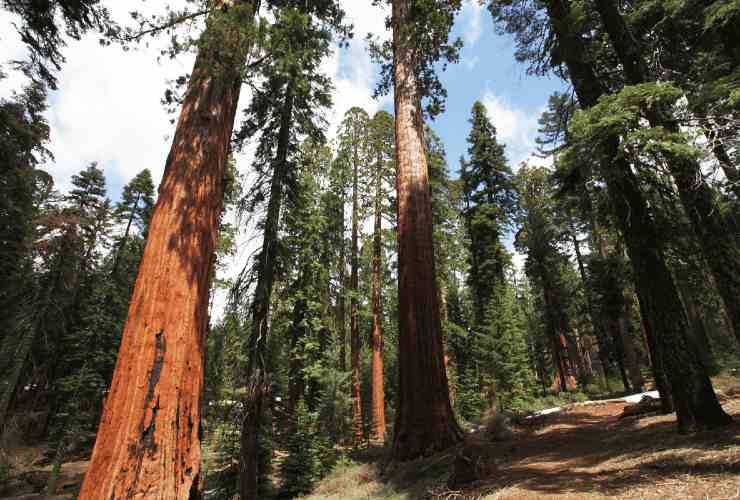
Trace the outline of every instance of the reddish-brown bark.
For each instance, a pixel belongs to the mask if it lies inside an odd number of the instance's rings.
[[[373,317],[371,341],[372,345],[371,370],[371,432],[370,439],[376,446],[384,443],[386,433],[383,362],[382,302],[381,297],[381,256],[382,248],[381,231],[382,227],[381,220],[381,209],[382,183],[381,172],[382,158],[379,158],[375,183],[374,216],[373,248],[372,271],[372,303]]]
[[[239,67],[229,70],[213,63],[217,51],[209,49],[198,56],[176,129],[131,301],[111,387],[104,409],[91,462],[78,498],[86,500],[135,498],[151,500],[184,500],[200,497],[200,402],[203,380],[203,352],[206,329],[211,265],[222,207],[223,180],[241,81]]]
[[[360,378],[360,342],[358,308],[359,263],[358,258],[358,220],[359,216],[358,195],[358,158],[355,153],[353,160],[352,222],[351,237],[351,269],[350,286],[351,290],[350,311],[351,336],[350,343],[352,399],[352,421],[353,441],[356,446],[362,443],[364,437],[362,412]]]
[[[393,0],[393,14],[396,154],[398,205],[399,366],[399,401],[394,431],[393,456],[399,460],[407,460],[451,446],[463,439],[463,434],[454,417],[449,398],[448,382],[443,360],[439,298],[435,272],[430,191],[423,133],[423,124],[414,61],[414,47],[403,31],[403,23],[408,16],[409,0]]]

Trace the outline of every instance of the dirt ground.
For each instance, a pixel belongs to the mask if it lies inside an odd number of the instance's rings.
[[[549,498],[558,499],[622,498],[637,499],[740,499],[740,393],[723,401],[724,409],[735,417],[735,424],[722,429],[686,436],[676,434],[675,415],[658,415],[618,419],[627,403],[613,402],[572,407],[565,412],[549,415],[543,427],[535,431],[519,431],[513,440],[499,444],[495,453],[496,471],[461,497],[509,500]],[[457,496],[448,490],[446,497],[451,500]]]
[[[452,469],[454,451],[403,465],[396,470],[383,472],[377,468],[379,455],[373,460],[339,471],[320,484],[310,499],[459,500],[601,499],[608,498],[635,499],[677,499],[740,500],[740,390],[736,389],[733,396],[721,398],[724,409],[734,416],[735,423],[722,429],[691,435],[680,435],[676,432],[675,415],[652,415],[619,419],[627,403],[614,401],[574,405],[564,411],[548,415],[534,428],[515,428],[514,437],[502,442],[484,441],[487,459],[495,466],[487,476],[457,492],[444,486]],[[35,495],[48,482],[51,466],[30,467],[0,487],[0,498],[62,500],[78,489],[88,462],[81,461],[64,464],[57,494],[62,496],[47,497]]]

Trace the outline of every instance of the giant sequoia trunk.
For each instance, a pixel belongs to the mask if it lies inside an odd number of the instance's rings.
[[[352,216],[351,241],[351,268],[350,287],[351,291],[350,308],[350,346],[352,398],[352,424],[353,442],[356,447],[361,444],[364,436],[363,427],[360,378],[360,342],[358,308],[359,267],[358,252],[359,254],[358,243],[359,206],[358,197],[358,166],[359,159],[355,153],[353,160]]]
[[[274,282],[277,259],[278,234],[284,189],[288,172],[288,154],[293,111],[293,96],[290,82],[285,91],[275,159],[273,169],[268,203],[265,219],[262,248],[257,261],[257,281],[251,306],[251,329],[248,342],[247,393],[245,405],[245,411],[241,425],[239,487],[241,500],[254,500],[258,499],[259,433],[262,424],[264,401],[269,389],[269,382],[267,361],[270,305]]]
[[[711,187],[705,181],[701,170],[701,166],[697,160],[667,152],[667,165],[676,183],[680,199],[690,221],[716,283],[717,288],[722,299],[736,337],[740,343],[740,249],[730,227],[726,222],[715,202]],[[655,80],[651,78],[638,44],[618,10],[617,4],[611,0],[596,0],[596,5],[611,42],[624,68],[624,73],[631,84],[646,83]],[[680,128],[669,109],[654,108],[646,110],[651,126],[656,127],[660,126],[674,133],[680,133]]]
[[[376,445],[383,445],[386,433],[384,387],[383,356],[382,308],[381,287],[381,263],[382,245],[381,232],[382,228],[381,217],[382,175],[381,177],[382,159],[378,160],[375,184],[373,248],[372,269],[372,327],[371,346],[372,350],[371,367],[371,440]]]
[[[645,322],[653,360],[653,366],[662,398],[667,401],[666,389],[671,390],[676,409],[679,431],[716,427],[731,422],[731,418],[723,411],[717,400],[710,381],[696,351],[687,339],[688,323],[676,289],[663,255],[658,232],[636,178],[627,162],[618,156],[619,140],[615,137],[608,142],[610,163],[603,168],[608,191],[614,208],[618,225],[624,236],[633,269],[642,316]],[[549,0],[547,6],[574,89],[583,108],[589,108],[597,103],[604,90],[588,61],[587,53],[578,34],[569,31],[566,24],[569,14],[569,6],[566,0]],[[670,384],[668,388],[663,381],[664,374]]]
[[[211,265],[222,207],[223,179],[241,83],[241,71],[248,47],[220,40],[209,40],[197,57],[168,158],[123,333],[112,384],[106,401],[89,467],[78,498],[86,500],[134,498],[152,500],[184,500],[199,498],[201,477],[200,420],[200,400],[203,382],[203,359]],[[244,20],[254,15],[254,5],[244,3]],[[222,21],[227,16],[216,10],[212,15]],[[210,22],[203,37],[211,35]]]
[[[392,8],[393,39],[394,43],[395,125],[398,207],[399,364],[399,400],[394,431],[393,456],[399,460],[407,460],[451,446],[463,439],[463,434],[454,417],[449,398],[448,382],[444,363],[432,231],[431,199],[423,134],[423,121],[415,71],[414,47],[404,27],[409,15],[410,0],[394,0]]]

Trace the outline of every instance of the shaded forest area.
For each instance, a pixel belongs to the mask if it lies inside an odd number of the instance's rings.
[[[555,75],[568,83],[568,91],[552,95],[539,121],[537,160],[513,165],[484,104],[473,103],[467,128],[467,153],[452,166],[434,126],[448,95],[437,75],[458,60],[463,41],[449,37],[462,0],[372,0],[376,8],[387,7],[390,39],[369,33],[366,44],[380,72],[376,95],[393,95],[393,113],[350,108],[335,134],[327,129],[334,88],[320,63],[355,34],[337,0],[201,0],[151,16],[136,12],[122,25],[96,0],[33,2],[3,0],[1,8],[13,14],[29,57],[0,68],[0,77],[21,70],[31,82],[0,103],[0,496],[175,499],[335,498],[469,498],[599,497],[637,491],[647,495],[731,496],[739,486],[737,457],[740,365],[740,4],[726,0],[486,0],[493,29],[515,41],[517,59],[531,76]],[[98,162],[82,167],[65,193],[55,187],[47,110],[48,91],[56,88],[67,40],[86,37],[131,48],[154,39],[168,39],[167,56],[196,53],[193,70],[165,91],[164,104],[179,112],[159,189],[145,168],[118,193],[110,193]],[[246,236],[252,252],[235,275],[227,272]],[[663,481],[688,470],[689,477],[673,489]],[[620,397],[654,390],[633,406]],[[235,158],[250,156],[250,171],[238,172]],[[213,306],[217,290],[228,297],[222,312]]]

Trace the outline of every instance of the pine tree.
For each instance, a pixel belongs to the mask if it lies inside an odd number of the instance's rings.
[[[293,412],[288,423],[288,440],[286,444],[286,450],[288,454],[281,467],[280,471],[282,482],[280,492],[290,498],[309,492],[314,484],[320,477],[321,464],[319,459],[316,433],[316,420],[315,415],[311,414],[302,400],[300,400]]]
[[[633,267],[640,307],[644,314],[646,333],[656,375],[656,380],[666,411],[670,408],[669,390],[672,390],[678,412],[679,430],[686,431],[703,427],[710,427],[728,421],[716,401],[711,384],[698,361],[694,350],[686,340],[687,320],[665,260],[658,232],[644,196],[628,162],[619,153],[619,140],[613,133],[602,134],[599,149],[593,149],[594,143],[585,142],[571,153],[581,158],[599,158],[600,171],[605,180],[618,225],[624,236],[629,256]],[[587,109],[599,106],[599,99],[606,94],[606,87],[595,71],[587,44],[579,34],[584,27],[572,24],[569,1],[552,0],[541,6],[533,7],[533,17],[539,20],[522,29],[513,21],[519,13],[518,6],[508,6],[498,1],[490,6],[495,18],[509,24],[505,27],[516,34],[521,58],[534,60],[534,70],[546,71],[550,61],[562,61],[567,69],[582,108]],[[533,53],[531,41],[538,39],[539,35],[531,37],[532,29],[545,28],[542,33],[551,30],[563,59],[550,59],[547,53]],[[671,379],[669,388],[664,377]],[[543,6],[545,12],[538,11]]]
[[[115,209],[117,221],[121,224],[125,224],[125,229],[118,242],[111,273],[114,278],[118,278],[118,271],[121,259],[127,249],[132,228],[136,228],[141,240],[145,240],[149,223],[154,205],[154,187],[150,171],[146,169],[137,174],[124,188],[120,200],[117,204]]]
[[[262,424],[264,402],[270,383],[266,358],[269,339],[269,324],[270,304],[277,271],[280,246],[278,234],[284,197],[293,196],[296,188],[295,156],[298,150],[298,136],[311,137],[321,142],[323,138],[323,121],[317,113],[331,104],[330,93],[332,84],[320,72],[319,63],[329,50],[332,27],[340,30],[343,13],[333,1],[326,1],[295,8],[288,6],[278,11],[275,23],[271,28],[266,48],[276,62],[266,67],[262,87],[251,104],[241,138],[261,133],[254,166],[260,176],[251,193],[250,209],[255,210],[266,199],[267,205],[261,227],[263,233],[261,250],[255,259],[253,273],[255,285],[249,307],[251,325],[247,349],[248,362],[246,377],[247,392],[246,409],[241,428],[240,475],[240,495],[245,500],[258,498],[258,478],[259,430]],[[251,281],[242,280],[240,292],[243,296],[248,292]]]
[[[680,149],[681,141],[680,124],[669,108],[669,104],[660,97],[661,86],[651,74],[636,39],[615,4],[607,0],[595,0],[595,5],[612,45],[622,64],[626,78],[634,87],[626,87],[621,93],[632,93],[639,99],[650,100],[643,105],[640,114],[649,121],[655,132],[669,141],[673,140],[677,142],[675,146],[662,148],[658,156],[667,166],[676,183],[679,196],[701,246],[732,325],[740,324],[740,248],[736,239],[728,236],[731,232],[731,226],[723,217],[714,200],[715,196],[703,177],[699,161],[692,155]],[[740,343],[740,327],[733,326],[737,338]]]

